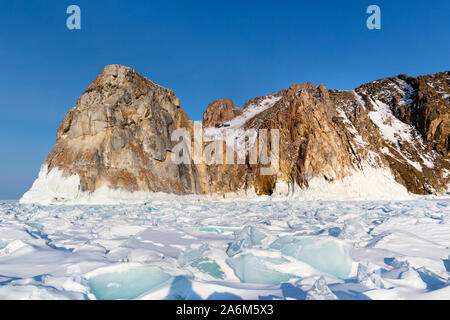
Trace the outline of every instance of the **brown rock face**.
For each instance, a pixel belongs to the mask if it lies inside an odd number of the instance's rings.
[[[226,122],[236,117],[243,112],[235,106],[231,99],[223,99],[221,100],[216,100],[208,105],[206,110],[203,115],[203,125],[206,127],[218,127],[222,125]]]
[[[174,129],[181,127],[190,127],[192,123],[182,110],[178,99],[171,90],[164,88],[141,76],[131,69],[123,66],[112,65],[106,67],[96,78],[79,99],[77,105],[69,111],[58,130],[56,142],[45,163],[49,172],[56,167],[63,169],[65,175],[79,174],[80,180],[80,190],[92,192],[102,186],[129,191],[159,191],[175,193],[201,193],[197,168],[193,165],[175,165],[169,157],[173,146],[170,137]]]
[[[280,169],[276,176],[262,176],[258,173],[262,165],[215,165],[208,167],[210,192],[219,193],[254,187],[257,194],[272,194],[277,181],[294,182],[300,186],[307,187],[311,178],[320,177],[329,182],[339,180],[368,165],[375,168],[384,167],[389,169],[397,182],[405,186],[409,192],[419,194],[445,193],[448,187],[450,162],[449,157],[449,121],[450,75],[448,71],[439,74],[415,78],[402,76],[375,81],[361,86],[353,91],[343,91],[329,90],[323,85],[317,86],[311,84],[295,85],[274,95],[279,98],[273,106],[249,118],[243,125],[243,129],[278,129],[280,133]],[[244,113],[248,105],[260,103],[262,97],[250,101],[243,109]]]
[[[223,163],[209,164],[201,163],[175,164],[171,158],[172,147],[179,142],[171,142],[171,135],[177,128],[186,128],[193,137],[193,123],[180,107],[180,102],[173,92],[141,76],[132,69],[112,64],[106,67],[79,99],[77,105],[68,112],[58,131],[55,145],[44,164],[49,174],[54,167],[62,170],[64,176],[78,175],[80,180],[79,191],[94,192],[103,186],[126,191],[144,191],[183,194],[218,194],[253,189],[259,194],[273,194],[278,181],[306,188],[314,177],[328,182],[339,181],[366,168],[386,168],[396,180],[414,194],[435,194],[448,192],[450,181],[449,141],[450,137],[450,71],[419,77],[398,76],[370,82],[350,91],[329,90],[323,85],[297,84],[273,94],[253,99],[239,110],[229,99],[215,101],[209,104],[203,116],[203,130],[207,138],[229,129],[233,136],[222,142],[223,149],[232,154],[235,163],[227,164],[224,154]],[[274,128],[279,131],[279,169],[272,174],[262,174],[261,170],[268,165],[252,162],[250,152],[246,151],[239,163],[237,145],[229,145],[242,138],[245,145],[258,143],[243,133],[253,130],[265,130],[268,134],[268,155],[275,154],[271,139]],[[212,143],[206,140],[202,146],[206,150]]]
[[[397,181],[404,185],[411,193],[426,194],[444,192],[449,181],[447,172],[450,167],[449,157],[450,115],[449,99],[450,95],[450,72],[444,72],[433,75],[421,76],[416,78],[403,75],[396,77],[379,80],[363,85],[355,90],[365,102],[373,123],[380,122],[373,119],[374,111],[385,108],[384,131],[378,125],[371,137],[381,132],[380,137],[377,141],[369,140],[374,151],[376,151],[393,172]],[[394,136],[390,137],[389,129],[389,125],[394,128]]]
[[[316,86],[309,83],[301,85],[292,85],[289,89],[281,91],[275,95],[278,99],[274,105],[251,118],[244,125],[244,129],[267,130],[278,129],[280,138],[280,170],[277,175],[269,176],[260,174],[261,165],[224,165],[228,167],[220,172],[227,177],[220,179],[219,184],[213,184],[216,179],[212,178],[212,192],[217,193],[223,192],[222,181],[241,181],[241,187],[245,189],[253,186],[258,194],[272,194],[277,178],[289,182],[294,181],[301,186],[307,186],[309,179],[315,176],[321,176],[330,181],[345,177],[352,166],[352,154],[348,152],[348,143],[345,136],[341,134],[342,128],[334,120],[338,115],[333,106],[325,86]],[[264,99],[258,98],[249,102],[243,109],[247,109],[249,105],[258,105]],[[218,168],[210,168],[210,175],[214,177]]]

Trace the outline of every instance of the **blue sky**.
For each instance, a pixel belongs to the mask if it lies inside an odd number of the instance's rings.
[[[293,83],[314,82],[335,89],[351,89],[371,80],[404,73],[411,75],[427,74],[449,70],[450,44],[450,1],[378,1],[256,1],[250,0],[206,1],[83,1],[79,0],[65,1],[10,1],[0,0],[0,141],[2,145],[0,161],[0,199],[18,199],[31,185],[53,145],[57,128],[68,110],[75,105],[78,98],[104,66],[110,64],[121,64],[129,66],[156,82],[173,90],[180,99],[183,108],[193,120],[200,120],[207,105],[216,98],[231,98],[239,107],[252,98],[287,88]],[[81,9],[81,30],[67,30],[66,25],[66,7],[76,3]],[[369,30],[366,26],[366,7],[376,3],[381,9],[381,30]]]

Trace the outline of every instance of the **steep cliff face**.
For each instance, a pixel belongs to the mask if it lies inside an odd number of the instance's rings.
[[[280,130],[280,169],[276,175],[262,176],[259,172],[262,165],[221,165],[211,166],[208,170],[211,177],[211,192],[218,193],[232,189],[237,185],[244,189],[254,188],[257,194],[272,194],[283,180],[287,185],[295,184],[305,189],[309,188],[310,181],[317,183],[319,178],[332,184],[359,173],[363,173],[362,180],[358,177],[358,183],[371,183],[374,187],[386,177],[390,175],[411,193],[420,194],[442,194],[448,190],[450,168],[449,153],[449,114],[450,80],[449,71],[433,75],[415,78],[402,75],[368,83],[352,91],[328,90],[324,85],[316,86],[309,83],[301,85],[294,85],[273,95],[277,100],[270,108],[264,109],[250,117],[233,130],[265,129],[269,130],[276,129]],[[372,179],[373,169],[386,169],[380,178]],[[248,103],[259,105],[266,97],[262,97]],[[234,122],[232,120],[215,126],[226,127]],[[217,128],[207,128],[204,132],[216,132]],[[216,176],[222,176],[221,180],[217,182]],[[327,189],[326,183],[320,186]]]
[[[397,77],[379,80],[363,85],[355,90],[362,99],[371,121],[376,125],[377,133],[380,137],[375,141],[371,140],[372,147],[380,156],[393,172],[397,181],[404,185],[411,192],[420,194],[441,193],[447,189],[448,180],[449,158],[450,110],[449,106],[450,80],[449,72],[415,78],[402,75]]]
[[[78,100],[77,105],[68,112],[58,131],[55,145],[42,167],[40,175],[29,192],[24,195],[22,202],[38,202],[43,198],[53,201],[62,201],[98,192],[102,189],[131,193],[142,192],[141,197],[151,197],[152,191],[180,194],[222,194],[241,191],[254,192],[261,195],[301,193],[309,190],[326,199],[330,192],[345,193],[348,198],[371,198],[371,192],[376,189],[391,195],[405,191],[417,194],[440,194],[448,192],[450,177],[449,141],[450,131],[450,72],[418,77],[401,76],[373,81],[351,91],[328,90],[324,85],[297,84],[273,94],[253,99],[239,109],[228,99],[215,101],[208,106],[203,116],[204,150],[222,139],[225,153],[220,164],[197,163],[175,164],[171,158],[172,149],[177,142],[171,142],[171,133],[178,128],[187,128],[193,137],[193,123],[183,111],[174,93],[141,76],[128,67],[113,65],[105,68]],[[279,131],[279,146],[276,171],[268,174],[261,171],[269,166],[265,161],[252,162],[251,147],[260,145],[258,133],[267,133],[267,157],[275,154],[272,138],[275,129]],[[232,164],[227,164],[227,155],[232,154]]]
[[[201,192],[198,171],[194,165],[174,164],[169,157],[173,146],[170,136],[174,129],[182,127],[190,128],[193,124],[181,108],[179,100],[171,90],[162,87],[138,74],[130,68],[117,65],[106,66],[78,100],[77,105],[68,112],[57,132],[56,142],[42,167],[42,180],[53,171],[60,172],[61,178],[78,177],[79,181],[78,191],[91,193],[103,187],[115,190],[134,191],[167,192],[180,194]],[[58,198],[58,186],[48,186],[47,192]],[[31,189],[29,196],[34,192],[43,192]]]

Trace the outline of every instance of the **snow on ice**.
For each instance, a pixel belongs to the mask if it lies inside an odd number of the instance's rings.
[[[0,202],[0,299],[449,299],[450,243],[450,199],[422,199],[399,201],[309,201],[290,200],[214,201],[207,202],[195,200],[177,201],[159,199],[139,204],[105,205],[59,205],[45,206],[6,201]]]

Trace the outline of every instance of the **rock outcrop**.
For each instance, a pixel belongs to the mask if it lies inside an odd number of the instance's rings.
[[[448,192],[450,177],[449,141],[450,133],[450,71],[427,76],[409,77],[405,75],[373,81],[351,91],[328,90],[324,85],[297,84],[273,94],[253,99],[239,110],[230,99],[216,100],[208,106],[203,117],[204,149],[223,135],[223,149],[233,154],[234,164],[220,163],[213,164],[193,163],[175,164],[171,159],[172,148],[177,142],[170,141],[172,132],[179,128],[185,128],[193,135],[193,123],[183,111],[174,93],[141,76],[130,68],[113,65],[105,68],[78,100],[77,105],[68,112],[58,131],[55,145],[42,167],[40,176],[31,189],[23,198],[23,202],[33,202],[37,193],[48,193],[55,201],[65,197],[58,197],[58,187],[43,186],[53,170],[61,173],[61,179],[75,178],[78,194],[93,194],[102,187],[131,193],[136,191],[184,194],[223,194],[240,191],[251,191],[257,194],[290,193],[311,188],[319,182],[321,190],[345,180],[347,185],[356,184],[350,178],[362,174],[358,181],[362,185],[366,179],[377,185],[378,178],[369,176],[373,170],[383,170],[384,175],[413,194],[440,194]],[[247,132],[266,130],[268,138],[267,155],[273,154],[271,138],[275,128],[279,134],[279,169],[272,174],[262,174],[261,169],[267,167],[267,163],[252,163],[249,149],[258,144],[257,139]],[[246,146],[242,149],[234,143],[239,141]]]
[[[396,181],[406,188],[408,192],[416,194],[442,194],[448,191],[450,167],[449,150],[450,124],[449,120],[450,80],[450,72],[445,72],[434,75],[414,78],[402,75],[365,84],[352,91],[329,90],[323,85],[317,86],[310,83],[300,85],[296,84],[275,94],[251,101],[248,105],[260,105],[263,98],[277,97],[276,104],[248,118],[242,125],[245,130],[254,129],[280,130],[280,169],[276,176],[259,175],[260,165],[221,165],[209,167],[212,193],[219,193],[241,188],[245,189],[254,188],[257,194],[272,194],[280,181],[307,189],[311,180],[319,178],[332,183],[371,168],[386,168]],[[358,183],[377,183],[377,181],[359,181]],[[227,126],[231,122],[221,124]],[[222,177],[218,182],[217,176]]]
[[[62,177],[79,176],[79,191],[91,193],[103,187],[131,192],[135,191],[164,192],[180,194],[201,192],[198,171],[194,165],[174,164],[169,157],[172,149],[171,133],[177,128],[184,127],[189,128],[193,124],[181,108],[179,100],[171,90],[164,88],[140,75],[130,68],[117,65],[106,66],[78,100],[77,105],[68,112],[57,132],[56,144],[43,165],[43,170],[49,173],[54,169],[63,170]]]
[[[231,120],[236,117],[242,114],[242,110],[241,110],[235,106],[231,99],[223,99],[219,100],[216,100],[209,104],[206,110],[203,115],[203,126],[208,127],[220,126],[224,123]]]

